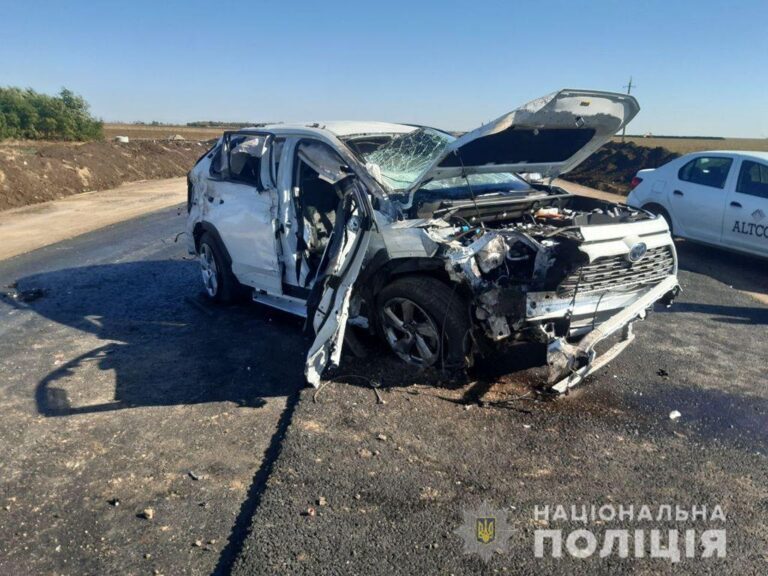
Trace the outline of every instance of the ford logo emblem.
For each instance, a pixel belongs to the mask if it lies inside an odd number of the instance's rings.
[[[639,242],[632,245],[629,252],[626,257],[629,262],[634,263],[639,261],[646,255],[647,251],[647,245],[643,242]]]

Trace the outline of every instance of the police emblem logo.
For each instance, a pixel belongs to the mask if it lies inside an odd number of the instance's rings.
[[[464,540],[464,552],[468,554],[478,554],[486,563],[496,554],[506,552],[508,545],[508,539],[513,531],[507,523],[507,513],[503,510],[498,510],[493,507],[486,500],[477,508],[463,511],[463,524],[454,531]]]
[[[754,211],[753,211],[751,215],[755,221],[759,222],[765,218],[765,213],[759,208]]]
[[[483,544],[488,544],[495,541],[496,518],[492,517],[476,518],[476,535],[477,541]]]

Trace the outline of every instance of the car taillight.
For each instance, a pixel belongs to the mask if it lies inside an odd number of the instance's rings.
[[[642,178],[636,176],[632,178],[630,185],[630,190],[634,189],[636,187],[642,182]]]

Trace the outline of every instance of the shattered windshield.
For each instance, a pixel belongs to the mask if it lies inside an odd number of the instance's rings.
[[[449,143],[455,140],[454,136],[429,128],[421,128],[414,131],[394,138],[374,151],[362,155],[368,169],[379,181],[387,185],[393,190],[397,191],[406,189],[419,180]]]

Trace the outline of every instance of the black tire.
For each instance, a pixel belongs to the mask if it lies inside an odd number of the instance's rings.
[[[671,235],[674,236],[674,233],[672,220],[669,214],[665,208],[657,204],[648,204],[644,206],[643,205],[643,209],[655,214],[662,216],[666,221]]]
[[[234,302],[241,296],[243,289],[232,272],[230,263],[219,243],[214,236],[206,232],[201,237],[198,246],[198,253],[203,279],[204,291],[207,297],[216,302],[226,304]],[[207,254],[211,255],[216,267],[210,271],[209,277],[215,275],[215,282],[206,282],[206,266]]]
[[[415,365],[426,366],[437,366],[451,371],[464,369],[469,365],[471,345],[470,332],[471,327],[468,314],[468,307],[461,297],[446,284],[432,277],[415,275],[398,278],[384,287],[377,296],[376,303],[377,323],[381,334],[394,353],[403,360]],[[422,336],[422,347],[425,342],[431,351],[436,350],[436,357],[428,361],[420,361],[401,347],[407,345],[409,334],[412,341]],[[407,310],[403,306],[409,301],[415,305],[411,314],[412,319],[411,326],[397,327],[391,317],[387,317],[387,309],[396,313],[398,305],[403,313]],[[437,338],[428,338],[422,328],[431,331],[433,327],[437,329]],[[398,342],[394,345],[391,338],[392,334],[401,336],[406,343]],[[417,342],[411,346],[419,357],[419,347]],[[426,322],[424,316],[428,317],[430,322]]]

